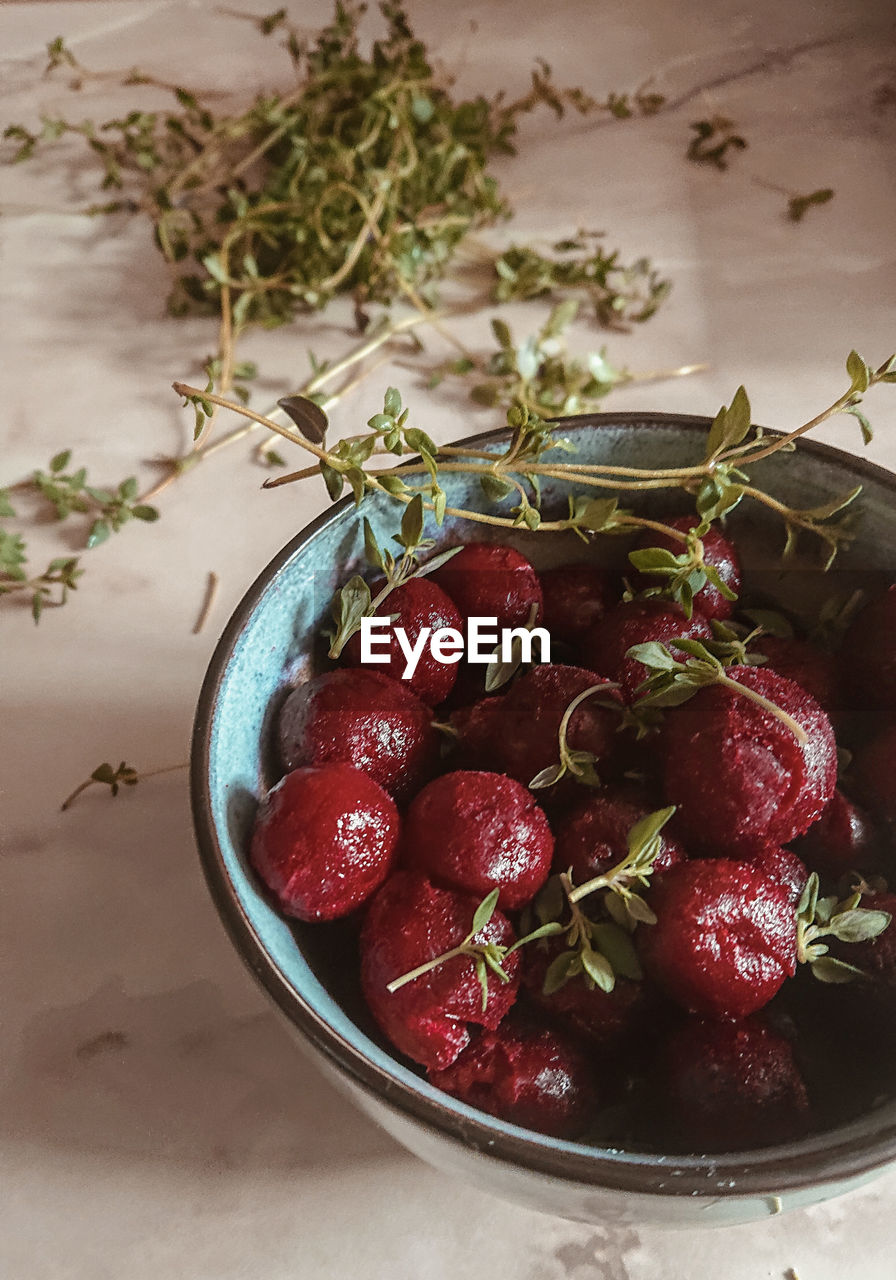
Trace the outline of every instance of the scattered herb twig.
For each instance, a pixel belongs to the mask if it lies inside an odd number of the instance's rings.
[[[218,575],[213,571],[209,571],[201,608],[191,633],[197,635],[201,633],[213,609],[220,582]]]
[[[646,258],[639,259],[627,267],[620,262],[618,250],[607,252],[597,241],[603,233],[579,231],[575,237],[555,243],[550,258],[529,246],[512,245],[494,260],[497,282],[494,289],[495,301],[502,302],[568,294],[580,295],[589,302],[599,323],[606,327],[624,331],[634,322],[640,323],[651,317],[670,292],[671,283],[665,280]]]
[[[735,132],[736,126],[733,121],[723,116],[719,115],[708,120],[704,119],[693,123],[690,128],[694,135],[690,140],[686,153],[687,158],[696,163],[707,164],[721,170],[727,170],[729,163],[729,153],[733,151],[744,151],[748,146],[747,141],[739,134]]]
[[[132,519],[152,523],[159,517],[157,509],[140,499],[136,477],[128,477],[112,490],[89,485],[86,467],[67,472],[72,451],[64,450],[51,459],[47,471],[37,470],[29,477],[0,490],[0,520],[16,519],[20,513],[13,505],[13,497],[36,499],[51,510],[57,520],[62,521],[73,515],[85,516],[89,522],[85,534],[86,549],[100,545]],[[79,558],[66,556],[52,559],[41,575],[29,575],[27,567],[27,548],[23,534],[0,529],[0,596],[31,592],[31,609],[35,622],[39,621],[44,607],[49,604],[57,606],[65,604],[69,590],[75,590],[84,571],[79,567]]]
[[[481,405],[508,409],[516,404],[545,419],[591,411],[616,387],[635,381],[643,382],[691,375],[707,366],[694,364],[640,373],[617,369],[611,363],[604,348],[578,358],[567,351],[567,330],[575,319],[580,305],[578,299],[570,298],[556,305],[541,328],[520,342],[516,341],[509,326],[497,317],[490,322],[497,349],[482,358],[469,352],[438,365],[429,379],[429,388],[437,387],[447,375],[463,377],[470,382],[470,398]]]
[[[835,193],[832,188],[820,188],[806,195],[791,194],[788,199],[787,214],[788,219],[793,222],[800,222],[811,207],[826,204],[832,200]]]
[[[86,780],[79,784],[60,806],[61,811],[67,811],[84,791],[96,784],[109,786],[112,797],[117,796],[121,787],[132,787],[152,777],[174,772],[178,772],[189,768],[188,762],[141,772],[123,761],[116,768],[106,762],[97,767]]]

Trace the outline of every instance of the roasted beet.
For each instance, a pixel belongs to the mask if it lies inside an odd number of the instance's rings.
[[[738,858],[763,873],[766,877],[787,890],[794,906],[799,902],[809,877],[807,866],[796,852],[773,843],[760,841],[753,848],[743,849]]]
[[[629,648],[655,640],[668,646],[674,638],[687,637],[699,640],[712,639],[712,633],[708,622],[697,610],[689,621],[678,606],[670,602],[650,599],[620,604],[613,609],[589,631],[581,644],[582,661],[590,668],[621,684],[625,694],[630,700],[636,689],[651,674],[643,664],[627,656]]]
[[[548,664],[537,666],[515,681],[503,699],[486,699],[451,716],[451,724],[458,734],[459,759],[476,767],[500,770],[527,786],[542,771],[560,762],[559,731],[564,715],[575,698],[604,681],[596,673],[572,666]],[[610,691],[583,700],[570,717],[566,738],[569,748],[592,753],[598,772],[618,748],[620,715],[605,703],[619,701],[619,695]],[[574,799],[582,788],[570,774],[551,787],[542,789],[539,799]]]
[[[772,670],[797,684],[814,698],[830,718],[834,719],[841,709],[841,700],[838,689],[837,658],[802,639],[770,636],[760,636],[750,647],[767,658],[766,669]]]
[[[461,944],[469,933],[478,903],[475,897],[434,886],[417,871],[397,871],[386,881],[369,905],[361,935],[361,987],[370,1010],[388,1039],[404,1054],[427,1068],[442,1069],[450,1065],[470,1041],[468,1023],[495,1029],[515,1001],[519,980],[519,952],[506,957],[503,967],[511,981],[504,983],[495,975],[489,976],[487,1004],[483,1010],[483,993],[471,957],[456,955],[390,994],[388,984]],[[515,941],[513,926],[499,910],[476,934],[474,941],[509,946]]]
[[[796,924],[791,892],[745,863],[724,859],[704,859],[681,862],[656,879],[647,898],[657,918],[656,924],[639,926],[634,937],[646,972],[674,1001],[689,1011],[716,1017],[741,1018],[765,1006],[796,967]]]
[[[661,1055],[654,1092],[664,1114],[663,1130],[667,1146],[680,1152],[709,1153],[743,1151],[793,1140],[808,1131],[810,1116],[806,1088],[789,1042],[758,1018],[737,1023],[691,1019],[670,1036]]]
[[[733,544],[714,524],[702,538],[704,564],[717,572],[722,582],[737,596],[740,592],[742,576],[739,556]],[[713,582],[708,581],[694,596],[694,605],[705,618],[725,619],[731,616],[734,606]],[[668,535],[646,530],[639,540],[637,546],[639,550],[657,547],[679,556],[686,550],[685,544]],[[665,521],[669,526],[685,533],[700,524],[699,517],[694,515],[675,518]],[[662,585],[665,579],[651,573],[638,573],[635,580],[637,586],[642,589]]]
[[[435,772],[439,761],[440,745],[438,731],[432,727],[432,711],[403,684],[374,671],[359,668],[328,671],[297,687],[285,700],[278,719],[278,740],[282,761],[288,771],[299,766],[341,762],[363,770],[393,796],[402,800],[415,792]]]
[[[348,765],[330,764],[320,767],[300,768],[286,775],[267,795],[258,809],[249,858],[258,875],[275,894],[284,914],[308,921],[330,920],[347,915],[369,898],[385,880],[393,863],[399,832],[399,818],[394,802],[372,778]]]
[[[455,771],[433,780],[416,796],[408,811],[403,839],[403,856],[406,864],[427,874],[437,883],[484,898],[493,888],[500,888],[499,903],[504,910],[519,908],[532,899],[549,875],[554,843],[547,819],[530,791],[506,775],[477,771]]]
[[[858,750],[850,765],[849,771],[850,787],[876,818],[888,823],[896,823],[896,723],[884,728]]]
[[[802,744],[791,728],[768,710],[726,686],[714,685],[700,689],[689,701],[668,711],[662,737],[664,788],[668,802],[678,806],[676,820],[689,843],[707,853],[737,856],[737,850],[761,840],[784,844],[807,830],[819,817],[833,794],[837,772],[836,744],[828,718],[812,697],[789,680],[763,668],[734,666],[727,669],[728,677],[770,700],[802,726],[808,738]]]
[[[543,623],[554,638],[574,646],[580,642],[592,626],[609,611],[618,600],[620,589],[612,574],[586,563],[574,563],[539,572],[543,598]]]
[[[450,596],[465,619],[472,617],[496,618],[498,628],[520,626],[526,623],[534,609],[537,617],[541,610],[542,600],[541,588],[534,568],[522,554],[511,547],[492,543],[470,542],[430,577]]]
[[[896,710],[896,584],[880,595],[874,598],[856,615],[844,636],[838,655],[838,666],[842,674],[847,697],[854,708],[873,712]]]
[[[391,592],[376,610],[376,616],[395,617],[393,626],[402,628],[412,649],[425,628],[432,634],[441,629],[450,628],[463,634],[463,620],[452,600],[428,577],[413,577]],[[433,706],[443,701],[451,693],[457,678],[458,662],[441,662],[433,654],[427,642],[424,647],[412,675],[404,682],[403,674],[408,663],[393,628],[388,648],[381,644],[379,651],[388,653],[388,661],[369,668],[398,681],[403,681],[426,705]],[[361,666],[361,636],[357,632],[348,642],[343,651],[343,660],[350,666]],[[374,595],[382,584],[374,584],[372,590]]]
[[[555,866],[558,871],[572,870],[573,881],[577,886],[607,871],[625,857],[628,851],[628,836],[632,827],[650,811],[647,805],[634,801],[629,794],[610,791],[598,791],[586,797],[570,811],[555,822]],[[653,864],[655,871],[660,872],[685,859],[687,855],[681,844],[664,828],[660,835],[660,850]]]
[[[836,880],[852,871],[877,871],[881,866],[879,845],[870,818],[841,791],[837,789],[821,816],[801,839],[795,843],[794,849],[810,869]]]
[[[595,1101],[593,1075],[587,1059],[576,1043],[555,1029],[541,1026],[512,1014],[495,1031],[483,1031],[446,1070],[428,1072],[431,1083],[460,1100],[505,1121],[555,1137],[574,1138],[587,1123]]]

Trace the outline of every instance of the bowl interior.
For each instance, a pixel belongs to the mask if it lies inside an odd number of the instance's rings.
[[[707,1164],[717,1173],[712,1195],[769,1191],[806,1184],[820,1174],[850,1174],[878,1165],[896,1155],[896,1104],[887,1102],[862,1119],[797,1143],[743,1155],[671,1158],[550,1140],[483,1115],[435,1090],[388,1050],[363,1006],[357,989],[354,933],[350,926],[286,923],[259,886],[247,863],[248,841],[259,796],[279,775],[267,748],[273,711],[290,687],[326,664],[321,634],[335,589],[364,564],[362,523],[350,499],[330,509],[288,545],[252,585],[221,638],[206,678],[197,714],[192,771],[194,811],[201,854],[212,892],[239,951],[281,1008],[322,1053],[361,1088],[389,1098],[391,1104],[471,1146],[490,1149],[552,1175],[643,1190],[669,1188],[682,1195],[705,1193]],[[755,465],[752,476],[780,500],[807,509],[859,484],[864,485],[856,538],[828,575],[822,574],[814,545],[785,567],[781,565],[782,525],[764,509],[744,504],[730,516],[752,596],[799,613],[831,593],[893,580],[896,563],[896,478],[849,455],[809,443],[795,451]],[[564,423],[564,434],[576,445],[576,460],[658,467],[684,465],[700,460],[708,420],[670,415],[593,415]],[[604,537],[588,548],[573,535],[549,536],[448,522],[435,535],[440,546],[481,537],[513,542],[538,565],[601,556],[622,564],[630,541]],[[363,509],[381,544],[389,544],[400,519],[396,505],[384,496],[368,496]],[[491,509],[474,476],[445,476],[449,504]],[[625,504],[652,513],[689,510],[689,499],[681,494],[651,493]],[[544,489],[545,508],[566,508],[567,486],[553,481]],[[501,448],[504,432],[483,438]]]

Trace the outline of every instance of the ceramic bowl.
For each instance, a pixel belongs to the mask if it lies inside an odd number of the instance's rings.
[[[389,1051],[360,1000],[350,942],[340,927],[287,923],[260,888],[247,863],[248,842],[259,794],[277,778],[267,752],[273,710],[291,686],[324,666],[320,634],[332,593],[363,560],[362,524],[350,498],[334,505],[289,543],[252,584],[223,633],[205,679],[196,715],[192,761],[192,798],[199,851],[211,892],[237,950],[325,1073],[402,1144],[437,1167],[529,1207],[583,1221],[690,1226],[742,1222],[825,1199],[856,1187],[896,1156],[896,1102],[885,1102],[859,1120],[802,1141],[742,1154],[671,1156],[607,1149],[547,1138],[490,1117],[434,1089]],[[846,454],[807,441],[796,451],[757,464],[752,475],[779,498],[805,508],[861,483],[864,487],[857,539],[838,561],[840,586],[871,573],[891,575],[896,563],[896,477]],[[699,461],[709,420],[675,415],[619,414],[567,419],[562,432],[575,443],[578,459],[666,467]],[[781,526],[743,504],[731,519],[753,587],[793,607],[817,592],[821,572],[780,566]],[[510,539],[539,566],[584,555],[579,539],[520,533]],[[367,497],[363,507],[381,543],[388,541],[399,523],[395,505],[388,498]],[[449,506],[485,503],[474,477],[447,476]],[[449,521],[437,538],[441,545],[483,535],[483,525],[457,527]],[[565,503],[565,486],[554,483],[545,490],[546,504]],[[501,448],[505,432],[478,437],[477,446]],[[670,507],[664,494],[639,508],[657,513]],[[621,539],[603,539],[618,557]]]

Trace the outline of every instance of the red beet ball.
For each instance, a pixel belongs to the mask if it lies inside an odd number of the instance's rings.
[[[628,852],[628,836],[632,827],[649,812],[648,807],[617,793],[602,790],[589,796],[555,822],[555,865],[558,871],[572,870],[574,884],[581,885],[596,876],[601,875],[622,860]],[[664,827],[660,834],[660,850],[653,865],[656,872],[664,871],[687,857],[684,848]]]
[[[810,869],[836,880],[852,871],[878,871],[881,867],[880,851],[874,828],[868,815],[838,788],[820,818],[793,847]]]
[[[470,1041],[468,1023],[495,1029],[516,999],[519,981],[520,952],[507,956],[502,966],[511,980],[505,984],[497,975],[489,974],[487,1004],[483,1010],[483,993],[471,957],[457,955],[390,994],[386,985],[462,943],[470,930],[478,902],[474,897],[435,886],[416,871],[398,871],[390,877],[372,900],[367,912],[360,940],[362,992],[375,1019],[392,1044],[410,1058],[431,1070],[449,1066]],[[512,925],[498,910],[475,936],[477,942],[511,946],[516,939]]]
[[[645,971],[670,998],[689,1011],[716,1017],[742,1018],[766,1005],[796,968],[796,922],[791,893],[745,863],[722,859],[699,859],[676,864],[654,882],[647,899],[658,920],[654,924],[639,926],[634,936]]]
[[[838,655],[838,663],[850,702],[855,708],[896,711],[896,584],[881,595],[874,598],[856,615],[844,636]]]
[[[404,629],[409,644],[413,647],[424,629],[428,629],[431,635],[440,629],[450,628],[463,634],[463,619],[451,599],[433,582],[426,578],[413,577],[390,593],[376,611],[376,616],[395,617],[392,627]],[[433,655],[428,642],[424,647],[412,675],[405,681],[403,674],[408,663],[393,628],[388,646],[381,644],[374,646],[376,653],[388,653],[388,661],[364,666],[401,682],[429,706],[434,706],[446,699],[457,681],[458,662],[442,662]],[[361,667],[361,635],[357,632],[348,642],[343,651],[343,660],[348,665]],[[378,587],[375,583],[371,591],[376,595]]]
[[[432,727],[432,711],[405,686],[377,672],[365,669],[330,670],[297,687],[285,700],[278,719],[278,739],[281,757],[286,769],[337,762],[350,764],[364,771],[394,797],[405,800],[436,772],[440,756],[439,732]]]
[[[408,865],[427,874],[436,882],[483,898],[495,888],[500,888],[499,905],[505,910],[517,909],[533,898],[549,875],[554,843],[547,819],[530,792],[513,778],[489,772],[454,771],[432,781],[415,797],[407,813],[402,854]]]
[[[588,563],[574,563],[539,572],[539,576],[543,597],[543,623],[554,638],[571,645],[577,645],[593,625],[597,623],[618,600],[620,589],[613,575]]]
[[[467,544],[445,564],[432,574],[432,578],[452,599],[464,617],[496,617],[498,628],[520,626],[526,623],[534,606],[537,620],[542,608],[541,587],[535,569],[523,555],[511,547],[491,543],[473,542]]]
[[[794,906],[799,902],[809,878],[809,872],[805,863],[796,852],[779,846],[771,842],[759,842],[756,847],[748,851],[744,850],[740,855],[740,859],[760,872],[775,883],[786,889]]]
[[[802,726],[808,739],[802,744],[788,725],[747,697],[719,684],[702,688],[689,701],[667,712],[661,743],[665,794],[669,803],[679,806],[676,821],[690,845],[712,854],[734,855],[761,840],[784,844],[804,832],[818,819],[834,792],[837,773],[836,743],[828,718],[812,697],[792,682],[764,668],[735,666],[727,669],[729,678],[769,699]]]
[[[850,787],[876,818],[889,823],[896,823],[896,735],[896,724],[892,724],[883,729],[857,751],[850,765],[849,773]]]
[[[737,596],[741,589],[742,574],[739,556],[733,544],[714,524],[702,538],[704,563],[717,572],[722,582]],[[731,616],[734,606],[712,582],[708,581],[694,596],[694,605],[705,618],[725,619]],[[646,530],[638,542],[637,549],[661,548],[677,556],[686,550],[685,544],[668,535]],[[700,524],[700,518],[695,515],[675,518],[665,521],[669,526],[685,533]],[[662,585],[665,579],[653,574],[639,573],[636,577],[637,586],[641,588]]]
[[[751,647],[768,658],[764,667],[796,683],[816,700],[830,718],[834,719],[841,709],[838,687],[837,661],[835,657],[800,639],[769,636],[760,636]]]
[[[542,771],[559,763],[559,729],[568,707],[577,696],[603,682],[600,676],[580,668],[556,664],[536,666],[516,681],[502,698],[489,698],[453,714],[450,721],[458,736],[459,758],[471,766],[502,771],[526,786]],[[610,692],[584,699],[570,717],[566,737],[569,747],[594,754],[597,769],[614,754],[618,744],[619,714],[605,704],[606,697],[619,702],[618,695]],[[574,799],[583,787],[569,774],[554,785],[539,790],[539,800]]]
[[[592,1073],[586,1057],[573,1041],[557,1031],[511,1015],[495,1031],[483,1031],[446,1070],[428,1072],[432,1084],[468,1104],[509,1123],[555,1137],[572,1138],[582,1131],[594,1106],[595,1094]]]
[[[699,640],[712,639],[712,632],[708,622],[697,610],[689,621],[676,604],[658,600],[639,600],[618,605],[591,629],[584,639],[581,649],[582,659],[588,667],[621,684],[625,696],[631,701],[637,687],[651,674],[644,665],[627,655],[630,647],[655,640],[668,646],[674,638],[687,637]],[[684,658],[678,650],[677,656]]]
[[[680,1152],[713,1153],[749,1150],[793,1140],[808,1131],[810,1117],[807,1091],[789,1042],[757,1018],[738,1023],[691,1019],[674,1033],[665,1045],[655,1092],[665,1114],[665,1144]]]
[[[399,832],[399,817],[394,803],[380,786],[361,771],[340,763],[299,769],[287,774],[268,794],[260,805],[251,842],[250,860],[258,875],[276,896],[283,913],[307,921],[331,920],[347,915],[368,899],[385,882],[394,861]]]

